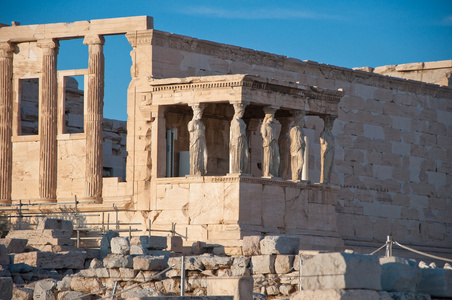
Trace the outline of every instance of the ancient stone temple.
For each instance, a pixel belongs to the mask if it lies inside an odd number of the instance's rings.
[[[82,203],[78,208],[82,211],[108,211],[114,206],[123,222],[140,222],[144,231],[150,222],[154,229],[168,230],[174,222],[181,233],[187,231],[186,247],[200,240],[220,252],[231,254],[241,253],[242,237],[250,235],[292,234],[301,238],[301,248],[339,250],[347,248],[364,251],[381,245],[389,234],[401,242],[444,256],[450,255],[452,248],[452,91],[450,87],[380,75],[377,70],[355,70],[296,59],[154,30],[152,17],[136,17],[0,28],[0,203],[8,207],[23,201],[34,203],[33,211],[62,211],[75,195]],[[132,47],[131,79],[127,96],[127,135],[125,181],[120,177],[105,177],[105,122],[102,111],[104,90],[105,38],[109,35],[125,35]],[[69,131],[65,109],[69,78],[75,75],[85,76],[86,96],[83,100],[83,131]],[[56,70],[59,40],[82,39],[89,49],[88,70]],[[38,86],[39,128],[34,134],[22,134],[25,87],[31,79]],[[437,81],[449,85],[450,71],[443,78]]]

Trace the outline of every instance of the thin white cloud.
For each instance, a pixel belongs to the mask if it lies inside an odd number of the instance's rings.
[[[445,17],[443,20],[442,24],[446,26],[452,26],[452,15],[448,15],[450,16]]]
[[[314,13],[314,12],[306,10],[293,10],[281,8],[236,9],[224,9],[209,7],[187,7],[182,9],[178,10],[181,14],[204,16],[207,17],[229,19],[260,20],[258,19],[343,19],[340,17],[331,15]]]

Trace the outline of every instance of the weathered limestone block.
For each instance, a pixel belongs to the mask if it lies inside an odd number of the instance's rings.
[[[275,272],[275,263],[276,255],[260,255],[258,256],[253,256],[251,259],[251,268],[252,274],[274,274]]]
[[[122,237],[113,237],[110,242],[111,246],[111,250],[113,254],[115,254],[128,255],[130,252],[130,244],[128,238]]]
[[[261,255],[260,248],[260,241],[261,241],[263,237],[261,236],[244,236],[243,239],[242,251],[244,256],[246,256]]]
[[[96,278],[95,278],[73,277],[71,281],[71,290],[81,292],[88,294],[93,293],[98,294],[103,293],[104,289],[105,289],[100,280]]]
[[[362,299],[371,300],[381,300],[380,296],[378,292],[371,290],[354,289],[350,290],[336,289],[329,289],[325,290],[304,290],[297,292],[291,296],[291,300],[310,300],[314,299],[319,300],[364,300]],[[392,298],[382,298],[386,300],[390,300]]]
[[[10,264],[10,259],[8,253],[8,251],[5,245],[1,244],[0,245],[0,265],[3,265]]]
[[[28,245],[34,246],[35,245],[44,245],[48,244],[55,245],[73,245],[74,243],[70,238],[72,234],[72,230],[46,229],[41,230],[14,230],[10,231],[6,237],[8,239],[24,239],[28,240]]]
[[[180,293],[180,279],[176,279],[172,278],[173,279],[166,279],[162,281],[166,294],[173,293],[171,294],[176,294]]]
[[[38,224],[36,230],[53,229],[68,231],[72,232],[73,230],[73,224],[71,221],[59,219],[44,218],[40,218],[38,222]]]
[[[26,239],[6,238],[4,239],[0,239],[0,244],[4,244],[6,247],[8,251],[8,253],[20,253],[24,252],[26,246],[28,241]]]
[[[130,255],[149,255],[149,250],[148,250],[144,247],[141,245],[131,245],[130,248]]]
[[[279,293],[283,295],[287,295],[286,296],[291,294],[291,293],[295,291],[295,289],[294,285],[281,285],[279,288]]]
[[[91,269],[98,268],[102,268],[103,266],[102,261],[98,260],[100,259],[94,258],[93,258],[90,263],[90,264],[89,268]]]
[[[298,237],[284,236],[265,236],[260,242],[260,250],[263,255],[276,254],[298,254],[298,248],[300,240]]]
[[[141,245],[145,248],[149,250],[162,250],[167,248],[167,237],[155,236],[141,236],[137,237],[132,237],[131,242],[130,240],[130,245]]]
[[[33,299],[54,300],[56,299],[55,295],[56,289],[56,280],[49,279],[46,279],[36,282],[33,295]]]
[[[139,299],[143,298],[144,299],[148,297],[161,297],[165,296],[164,294],[150,287],[146,287],[142,289],[137,289],[121,293],[121,297],[127,299],[131,298],[135,299]]]
[[[381,280],[382,290],[386,291],[405,292],[415,292],[416,288],[421,276],[420,271],[415,262],[401,258],[397,257],[380,257],[380,263],[382,267]]]
[[[183,242],[181,237],[177,236],[168,236],[167,239],[167,250],[173,252],[177,253],[181,253],[183,250]]]
[[[232,276],[249,276],[250,274],[250,269],[248,268],[250,263],[250,258],[246,257],[235,257],[233,263],[231,267]]]
[[[434,268],[421,268],[421,278],[416,288],[416,293],[423,293],[428,294],[435,297],[452,297],[452,270],[448,269]]]
[[[233,257],[217,256],[209,254],[205,254],[201,256],[200,257],[201,261],[204,266],[206,270],[216,270],[220,268],[224,268],[232,265],[233,261]]]
[[[30,252],[22,253],[14,255],[14,264],[24,263],[30,266],[43,268],[46,269],[61,269],[65,268],[78,269],[84,269],[84,261],[87,255],[85,251],[71,252],[63,252],[59,253],[47,252],[35,252]]]
[[[13,281],[11,277],[0,277],[0,299],[11,299],[13,292]]]
[[[109,254],[111,254],[111,240],[113,237],[117,237],[120,235],[116,232],[112,231],[107,231],[103,236],[101,240],[100,249],[100,258],[103,259]]]
[[[380,280],[381,272],[381,268],[378,257],[370,255],[364,255],[341,253],[326,253],[317,255],[312,258],[305,261],[302,266],[302,285],[306,290],[347,289],[360,289],[381,290],[381,284]]]
[[[163,256],[137,256],[133,258],[133,269],[136,270],[145,270],[158,271],[163,270],[168,267],[168,258],[169,257],[161,255]]]
[[[12,299],[23,300],[32,300],[33,298],[33,290],[29,288],[23,287],[14,286],[12,295]],[[3,293],[1,292],[0,292],[0,299],[9,299],[7,298],[3,298],[1,294]],[[2,290],[0,287],[0,291],[3,291]]]
[[[63,279],[57,282],[57,290],[60,291],[66,291],[70,289],[71,285],[72,276],[68,275],[66,275]]]
[[[58,300],[91,300],[92,298],[92,296],[91,295],[76,291],[63,291],[58,294]]]
[[[207,278],[207,295],[230,295],[234,296],[234,300],[249,300],[253,299],[253,277],[249,276],[244,276],[240,277],[230,277],[226,278],[224,277],[220,278],[216,277],[211,277]]]
[[[186,256],[184,261],[185,265],[185,270],[204,270],[205,268],[199,256]],[[181,257],[170,257],[168,260],[168,265],[171,266],[174,264],[174,269],[176,270],[180,270],[181,268]]]
[[[279,288],[276,286],[275,286],[269,285],[271,286],[266,286],[265,290],[267,295],[271,296],[275,296],[279,294]]]
[[[133,261],[134,257],[129,255],[109,254],[103,260],[103,264],[105,268],[133,268]]]
[[[278,274],[283,274],[288,272],[292,269],[295,256],[293,255],[277,255],[275,261],[275,272]]]

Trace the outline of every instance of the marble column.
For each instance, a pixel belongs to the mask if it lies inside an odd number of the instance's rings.
[[[89,46],[88,84],[87,98],[86,105],[85,116],[86,152],[85,185],[85,197],[93,199],[101,203],[102,193],[103,152],[103,138],[102,133],[103,111],[104,83],[104,61],[103,46],[105,41],[103,36],[97,35],[86,36],[83,43]]]
[[[12,64],[14,47],[8,42],[2,42],[0,45],[0,204],[11,204],[12,172],[12,145],[11,141],[12,129]]]
[[[289,117],[285,117],[283,118],[279,118],[277,119],[281,125],[281,129],[278,141],[280,156],[279,177],[286,179],[290,179],[290,165],[291,161],[290,154],[290,140],[289,133],[290,125],[293,119]]]
[[[321,172],[320,183],[326,184],[330,183],[333,164],[334,163],[335,145],[334,135],[333,137],[332,131],[331,133],[335,117],[330,115],[326,115],[322,117],[324,124],[324,129],[320,135],[321,155]]]
[[[42,49],[42,69],[40,87],[40,102],[39,127],[40,147],[39,180],[39,189],[40,197],[42,202],[56,202],[57,172],[57,57],[59,44],[57,40],[53,39],[39,40],[37,45]]]

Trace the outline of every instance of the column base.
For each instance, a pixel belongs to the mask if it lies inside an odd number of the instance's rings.
[[[43,203],[57,203],[57,199],[47,198],[41,198],[36,202]]]
[[[77,197],[77,202],[80,202],[78,203],[83,204],[85,202],[91,202],[97,204],[102,204],[103,202],[103,198],[99,197]]]

